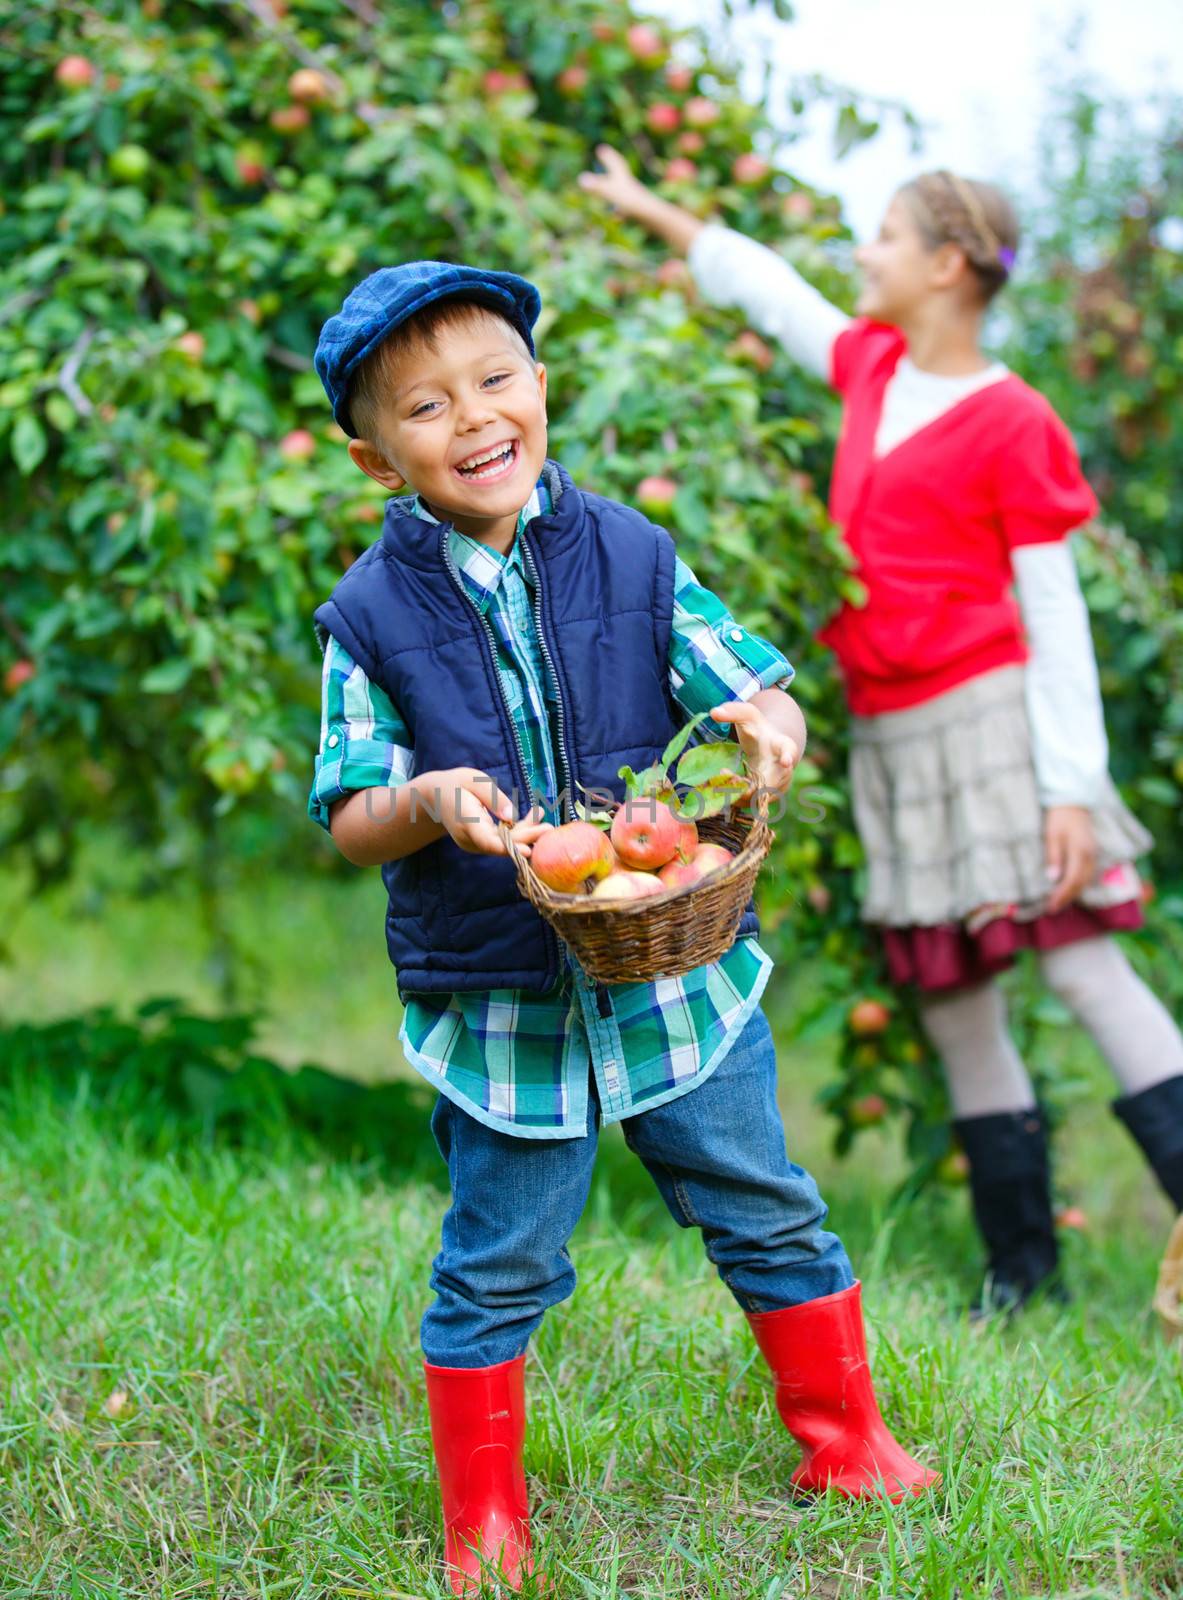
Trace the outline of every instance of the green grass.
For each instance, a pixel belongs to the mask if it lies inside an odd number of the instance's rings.
[[[775,1417],[769,1383],[741,1318],[691,1234],[678,1231],[618,1136],[605,1137],[593,1198],[571,1249],[581,1280],[574,1298],[548,1316],[528,1363],[528,1467],[538,1540],[554,1596],[736,1597],[1171,1596],[1183,1595],[1183,1467],[1180,1460],[1181,1351],[1161,1340],[1148,1301],[1169,1215],[1101,1099],[1075,1108],[1063,1133],[1062,1187],[1093,1219],[1090,1232],[1066,1239],[1073,1305],[1038,1309],[1011,1326],[972,1332],[958,1311],[973,1283],[977,1252],[962,1193],[934,1195],[899,1217],[885,1203],[900,1162],[891,1138],[876,1136],[835,1165],[813,1099],[827,1062],[784,1047],[781,1070],[791,1149],[816,1169],[864,1283],[878,1391],[893,1430],[946,1477],[941,1495],[906,1508],[793,1503],[785,1489],[797,1452]],[[416,1332],[446,1194],[434,1172],[351,1163],[270,1129],[238,1146],[142,1142],[83,1077],[68,1086],[0,1073],[0,1596],[150,1599],[441,1595],[438,1516]],[[317,1057],[372,1078],[396,1073],[397,1010],[381,958],[373,883],[301,883],[283,897],[244,883],[234,918],[261,954],[256,980],[287,1060]],[[75,922],[71,895],[44,904],[23,921],[0,1002],[28,1017],[163,990],[208,1000],[185,902],[143,907],[112,890],[96,920]],[[781,1019],[793,998],[778,986],[768,1008]]]

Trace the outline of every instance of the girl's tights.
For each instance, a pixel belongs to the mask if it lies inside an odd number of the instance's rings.
[[[1097,937],[1041,953],[1038,958],[1043,979],[1089,1033],[1110,1066],[1124,1095],[1134,1094],[1183,1072],[1183,1035],[1162,1004],[1134,972],[1123,952],[1110,937]],[[962,1118],[1028,1109],[1037,1103],[1032,1083],[1009,1035],[1004,998],[992,980],[942,996],[925,996],[920,1007],[923,1024],[944,1065],[955,1118]]]

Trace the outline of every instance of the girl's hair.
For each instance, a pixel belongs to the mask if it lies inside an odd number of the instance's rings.
[[[933,250],[948,242],[960,247],[977,279],[984,301],[989,301],[1007,281],[1014,264],[1019,241],[1019,227],[1016,214],[1006,195],[994,184],[962,178],[945,169],[920,175],[898,191],[909,207],[927,248]]]

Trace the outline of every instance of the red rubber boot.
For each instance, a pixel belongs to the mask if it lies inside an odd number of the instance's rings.
[[[748,1315],[756,1340],[775,1377],[777,1410],[785,1426],[802,1447],[805,1455],[791,1476],[794,1487],[802,1491],[833,1490],[853,1498],[885,1497],[894,1502],[919,1494],[939,1480],[939,1475],[920,1466],[893,1438],[881,1416],[872,1386],[861,1309],[861,1285],[856,1283],[848,1289],[788,1309]]]
[[[478,1370],[424,1365],[433,1445],[440,1480],[449,1578],[456,1596],[477,1594],[482,1578],[499,1571],[504,1586],[516,1592],[531,1569],[527,1495],[522,1459],[525,1424],[524,1357]]]

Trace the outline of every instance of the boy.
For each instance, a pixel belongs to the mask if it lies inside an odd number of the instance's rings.
[[[321,333],[315,362],[356,466],[402,498],[388,500],[382,537],[354,563],[315,617],[325,648],[323,736],[309,809],[353,864],[381,866],[388,893],[387,940],[405,1010],[401,1039],[409,1059],[440,1093],[431,1123],[453,1188],[421,1336],[453,1591],[470,1594],[490,1568],[514,1589],[531,1564],[523,1459],[525,1347],[547,1308],[570,1294],[575,1276],[565,1247],[588,1194],[599,1123],[619,1120],[680,1226],[697,1226],[776,1376],[779,1415],[805,1450],[794,1486],[901,1499],[934,1481],[886,1431],[870,1384],[857,1283],[811,1177],[787,1159],[777,1102],[775,1048],[758,1001],[770,969],[750,906],[728,954],[678,980],[608,986],[591,983],[519,892],[496,822],[507,821],[525,850],[588,787],[623,795],[617,768],[648,766],[690,714],[709,709],[716,724],[731,724],[759,781],[774,795],[786,791],[806,736],[784,656],[740,627],[676,556],[670,535],[630,508],[580,490],[546,454],[546,369],[536,361],[531,331],[541,306],[537,290],[518,276],[432,261],[378,270],[352,292]]]

